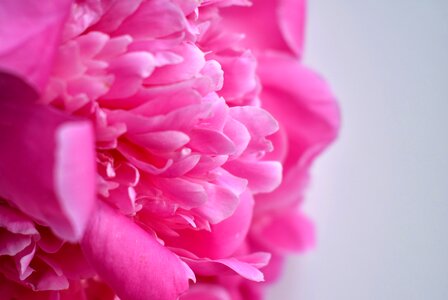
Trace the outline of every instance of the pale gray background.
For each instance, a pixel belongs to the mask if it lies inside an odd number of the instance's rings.
[[[306,210],[317,220],[319,245],[315,251],[303,257],[290,259],[283,280],[270,294],[269,299],[330,300],[448,300],[448,40],[448,0],[360,0],[309,0],[306,62],[322,72],[330,82],[341,103],[343,123],[340,139],[316,164],[314,170],[314,183],[310,189]]]

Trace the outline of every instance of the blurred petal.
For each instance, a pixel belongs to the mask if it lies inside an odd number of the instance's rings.
[[[68,0],[53,1],[49,0],[36,1],[30,0],[2,0],[0,7],[0,71],[9,72],[19,77],[30,85],[39,92],[42,92],[44,88],[51,70],[53,60],[57,46],[60,41],[61,31],[67,16],[72,1]]]
[[[59,237],[71,241],[77,241],[82,235],[95,200],[95,159],[93,131],[90,122],[67,116],[57,110],[41,105],[8,101],[0,101],[0,150],[2,159],[0,161],[0,172],[2,179],[0,183],[0,196],[17,206],[20,210],[51,228]]]

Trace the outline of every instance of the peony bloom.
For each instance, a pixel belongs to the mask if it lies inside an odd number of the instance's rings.
[[[278,277],[284,256],[291,252],[303,251],[313,246],[314,236],[312,222],[299,209],[312,161],[337,135],[339,116],[337,106],[325,82],[300,62],[303,50],[304,0],[202,0],[63,0],[57,1],[3,0],[0,5],[0,294],[7,299],[262,299],[264,286]]]

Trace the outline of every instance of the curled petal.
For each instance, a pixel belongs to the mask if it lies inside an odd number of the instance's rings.
[[[249,280],[257,282],[264,281],[263,273],[258,269],[265,266],[266,266],[269,261],[271,255],[268,253],[263,253],[255,253],[243,257],[218,259],[213,260],[205,258],[201,259],[189,258],[183,257],[182,259],[193,269],[196,274],[204,276],[212,276],[235,273]]]
[[[234,175],[244,178],[248,180],[248,187],[255,193],[267,193],[272,191],[280,185],[282,178],[282,167],[281,163],[274,161],[256,161],[236,160],[227,162],[224,166],[224,168]]]
[[[210,225],[210,231],[204,230],[193,230],[191,229],[179,230],[179,237],[171,238],[166,239],[167,245],[174,247],[184,248],[200,257],[206,257],[216,259],[230,256],[239,248],[245,239],[252,219],[253,200],[251,192],[247,191],[241,195],[239,205],[232,215],[220,223]]]
[[[12,101],[0,101],[0,132],[1,148],[0,172],[2,179],[0,183],[0,196],[9,201],[30,216],[49,226],[59,237],[71,241],[77,241],[82,235],[95,200],[95,159],[93,131],[90,122],[70,117],[51,108],[34,104],[16,103]]]
[[[188,288],[188,281],[194,277],[190,269],[173,253],[163,246],[150,234],[146,232],[133,222],[105,205],[100,205],[90,222],[82,243],[83,250],[88,260],[98,273],[109,285],[113,286],[119,297],[124,300],[145,300],[149,299],[162,300],[173,300]]]

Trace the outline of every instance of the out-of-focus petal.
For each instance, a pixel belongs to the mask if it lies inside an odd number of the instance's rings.
[[[87,222],[95,200],[95,159],[93,129],[90,122],[71,117],[49,107],[34,104],[11,101],[0,101],[0,150],[2,159],[0,161],[0,196],[14,204],[22,211],[51,228],[61,238],[71,241],[77,241],[82,235]]]
[[[36,1],[30,0],[24,0],[20,1],[12,0],[2,0],[0,7],[0,71],[9,72],[19,77],[30,85],[40,93],[44,88],[51,71],[53,59],[60,39],[62,28],[66,19],[72,1],[68,0],[53,1],[49,0]]]
[[[133,222],[105,205],[100,205],[91,220],[82,242],[82,248],[89,261],[98,273],[108,284],[112,286],[122,300],[145,300],[149,299],[160,300],[173,300],[188,288],[188,280],[194,276],[189,268],[173,253],[163,246],[150,234],[146,232]]]
[[[314,224],[302,213],[300,213],[293,209],[285,212],[260,221],[259,224],[254,224],[251,232],[256,239],[258,243],[262,244],[271,251],[282,254],[292,252],[301,252],[314,247],[315,243]]]
[[[306,15],[306,0],[277,0],[278,4],[277,9],[277,21],[283,37],[285,41],[293,52],[299,59],[303,53],[305,31]]]
[[[233,300],[229,294],[225,288],[215,284],[199,283],[194,285],[184,294],[180,298],[180,300]]]
[[[301,197],[308,180],[308,170],[315,157],[327,147],[336,137],[338,133],[340,120],[339,109],[334,97],[325,81],[317,74],[301,64],[292,57],[279,55],[268,55],[261,57],[258,72],[264,87],[262,95],[263,106],[272,113],[274,117],[281,120],[280,127],[287,137],[287,152],[284,156],[284,179],[280,187],[270,194],[257,196],[257,203],[269,201],[278,206],[287,206]]]

